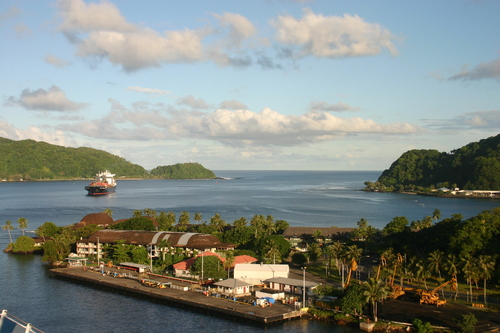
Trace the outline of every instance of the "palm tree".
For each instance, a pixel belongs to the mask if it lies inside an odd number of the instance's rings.
[[[214,227],[220,232],[221,232],[226,224],[225,220],[222,219],[219,213],[215,213],[213,217],[210,220],[210,225]]]
[[[364,297],[366,302],[370,302],[372,306],[372,311],[375,323],[378,319],[377,314],[377,302],[381,301],[385,299],[389,296],[389,292],[388,287],[386,287],[382,280],[378,279],[371,278],[363,283],[362,288]]]
[[[437,222],[441,217],[441,211],[438,209],[434,209],[432,216],[435,220],[436,224]]]
[[[10,243],[14,243],[13,242],[11,234],[11,230],[14,230],[14,226],[13,228],[12,223],[10,220],[6,220],[6,224],[3,226],[3,230],[7,230],[9,235],[10,241]]]
[[[276,264],[276,262],[281,263],[282,260],[281,253],[278,246],[277,246],[275,241],[273,239],[269,239],[268,241],[267,239],[266,245],[263,250],[264,256],[263,254],[264,259],[263,257],[265,263],[271,263]]]
[[[343,245],[338,240],[331,245],[329,246],[330,260],[330,268],[331,266],[331,258],[332,256],[335,257],[335,262],[339,272],[339,276],[341,274],[340,269],[341,269],[339,263],[339,256],[340,258],[342,251],[343,253]]]
[[[110,216],[111,218],[113,214],[113,212],[110,208],[107,208],[101,212],[104,213]]]
[[[202,214],[198,212],[199,213],[195,213],[194,218],[194,219],[197,223],[198,225],[202,220]]]
[[[264,216],[262,215],[254,215],[250,223],[255,229],[255,238],[259,238],[259,234],[263,233],[262,232],[263,226],[265,222]]]
[[[495,269],[496,259],[497,255],[480,255],[478,259],[478,266],[480,273],[480,275],[484,282],[483,288],[484,294],[484,303],[487,304],[486,292],[487,288],[486,281],[491,278],[492,274]]]
[[[27,228],[28,224],[28,220],[26,218],[22,217],[20,217],[17,221],[17,222],[19,225],[19,229],[21,229],[24,237],[25,234],[25,231],[23,231]]]
[[[270,215],[268,215],[266,219],[263,223],[262,228],[265,234],[267,235],[271,235],[276,231],[276,227],[274,223],[274,217]]]
[[[391,247],[380,254],[379,263],[377,270],[376,279],[379,279],[381,274],[382,269],[385,269],[388,265],[394,258],[395,256]]]
[[[230,270],[234,265],[236,260],[234,254],[234,252],[230,251],[229,250],[226,254],[226,257],[223,266],[226,270],[227,268],[228,279],[230,276]],[[233,279],[234,277],[234,270],[233,272]]]
[[[442,283],[441,268],[442,263],[444,256],[444,252],[443,252],[439,250],[435,250],[429,254],[428,261],[428,267],[430,271],[433,271],[438,273],[439,279],[439,283]],[[444,299],[444,291],[442,288],[441,292]]]
[[[241,217],[240,219],[234,221],[233,224],[236,228],[241,228],[246,226],[247,222],[246,218],[245,217]]]
[[[425,263],[422,259],[419,259],[414,262],[414,268],[413,266],[415,277],[418,279],[423,281],[425,289],[428,290],[428,287],[426,283],[426,279],[430,277],[431,275]]]
[[[307,247],[307,252],[308,256],[307,258],[309,264],[309,260],[313,260],[311,261],[316,262],[319,257],[320,257],[322,252],[321,249],[321,248],[317,242],[311,242]]]
[[[421,222],[422,224],[422,228],[427,228],[432,227],[432,217],[428,215],[426,216],[425,216]]]
[[[150,208],[146,208],[145,210],[144,208],[144,215],[154,218],[156,217],[156,212],[155,210]]]
[[[322,235],[322,231],[320,230],[315,230],[312,235],[315,241],[316,242],[321,243],[323,238]]]
[[[475,258],[474,258],[469,254],[467,254],[460,258],[460,263],[461,269],[464,274],[469,285],[470,291],[469,289],[471,300],[472,298],[472,283],[475,277],[476,273],[476,269]]]
[[[190,221],[190,216],[189,212],[185,211],[182,211],[179,217],[179,221],[178,221],[180,225],[188,225]]]
[[[345,287],[348,287],[350,283],[352,277],[352,273],[357,270],[358,262],[360,258],[362,253],[362,249],[357,247],[356,245],[352,245],[348,247],[347,248],[343,255],[346,262],[349,266],[349,268],[347,280]]]
[[[452,276],[452,278],[458,281],[458,262],[457,258],[455,254],[448,254],[444,263],[444,267],[447,273]],[[455,301],[458,296],[458,288],[456,288],[455,293],[455,298],[454,296]]]

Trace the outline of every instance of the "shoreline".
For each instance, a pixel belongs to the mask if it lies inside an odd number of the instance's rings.
[[[241,319],[264,325],[302,317],[306,312],[299,310],[294,310],[292,306],[279,303],[263,308],[249,304],[221,298],[209,296],[205,296],[203,293],[189,290],[179,285],[174,285],[170,288],[161,289],[148,287],[141,284],[136,277],[122,277],[118,278],[79,267],[73,267],[71,268],[59,268],[51,269],[50,273],[60,279],[83,283],[95,287],[108,288],[113,290],[127,293],[153,300],[163,302],[167,305],[172,305],[185,306],[189,308],[205,311],[214,315],[226,315],[236,320]],[[166,277],[155,276],[155,280],[171,280]]]

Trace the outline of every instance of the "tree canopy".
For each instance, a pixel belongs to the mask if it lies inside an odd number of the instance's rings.
[[[465,146],[447,153],[434,150],[411,150],[404,153],[386,170],[381,174],[376,183],[366,182],[366,190],[401,191],[421,187],[441,186],[449,188],[454,187],[471,190],[500,190],[500,134],[496,136],[470,143]]]
[[[158,178],[171,179],[212,179],[217,177],[212,171],[207,169],[198,163],[180,163],[172,165],[164,166],[159,166],[151,170],[151,175]]]

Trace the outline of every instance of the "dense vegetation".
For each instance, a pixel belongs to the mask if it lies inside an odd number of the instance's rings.
[[[212,171],[205,168],[199,163],[181,163],[183,164],[178,164],[166,166],[159,166],[155,168],[149,173],[156,178],[173,179],[212,179],[217,177]]]
[[[499,135],[471,143],[450,153],[440,152],[436,150],[411,150],[406,152],[392,164],[390,168],[384,171],[376,183],[366,182],[366,190],[399,191],[423,191],[439,187],[464,189],[469,190],[500,190],[500,133]]]
[[[37,142],[33,140],[28,140],[16,141],[3,138],[0,138],[0,154],[2,157],[0,160],[0,178],[10,180],[41,180],[60,179],[93,178],[98,171],[109,170],[117,175],[129,177],[145,177],[148,173],[143,167],[129,162],[122,158],[104,151],[85,147],[71,148],[54,145],[43,142]]]
[[[326,236],[317,231],[310,237],[303,240],[302,248],[306,248],[307,252],[293,252],[289,244],[280,233],[288,227],[288,223],[270,216],[256,215],[249,221],[242,217],[231,224],[226,223],[218,213],[204,223],[200,213],[193,214],[195,223],[191,223],[191,215],[187,212],[181,212],[178,217],[172,212],[157,212],[151,209],[136,210],[130,219],[119,225],[144,230],[151,230],[151,219],[156,220],[160,230],[181,231],[207,233],[214,235],[224,242],[236,243],[236,250],[217,253],[226,259],[223,264],[216,256],[205,257],[204,278],[226,278],[235,256],[243,254],[251,255],[266,263],[290,261],[300,265],[307,264],[307,271],[337,282],[342,288],[329,283],[317,287],[317,294],[338,297],[319,301],[322,307],[338,307],[344,312],[353,316],[314,309],[310,312],[316,317],[346,322],[362,313],[369,313],[377,319],[377,304],[390,297],[399,286],[414,290],[431,290],[452,280],[460,282],[457,290],[440,289],[439,299],[457,300],[458,292],[469,297],[468,302],[487,302],[486,296],[499,287],[500,273],[500,207],[479,214],[466,220],[459,214],[443,219],[438,209],[421,221],[410,221],[404,216],[394,217],[381,231],[371,226],[366,219],[361,219],[351,233],[334,236]],[[59,262],[67,256],[77,239],[85,238],[100,227],[92,226],[74,230],[72,226],[58,227],[47,221],[35,231],[38,235],[47,239],[43,247],[44,261]],[[148,252],[145,247],[128,244],[120,241],[114,244],[105,244],[103,250],[104,260],[115,262],[131,261],[145,264],[149,263]],[[156,273],[162,273],[174,264],[197,255],[196,251],[188,253],[181,248],[171,249],[167,241],[159,244],[161,255],[153,260],[153,266]],[[31,252],[32,242],[28,243],[29,237],[20,236],[16,242],[9,244],[8,249],[21,253]],[[472,331],[476,319],[470,314],[460,319],[456,324],[464,331]],[[367,279],[358,273],[358,264],[373,267]],[[198,258],[190,270],[199,276],[200,263]],[[428,323],[415,321],[414,325],[423,331],[429,327]],[[19,229],[25,229],[28,222],[25,218],[18,218]],[[7,221],[4,228],[8,233],[13,227],[11,222]],[[105,213],[113,214],[108,208]],[[373,259],[377,259],[376,264],[372,264]],[[409,290],[407,297],[412,297]]]
[[[189,179],[206,179],[215,178],[215,174],[198,163],[191,163],[177,164],[170,166],[159,166],[150,173],[141,166],[127,161],[123,158],[104,151],[86,147],[72,148],[59,146],[32,140],[15,141],[0,137],[0,179],[5,179],[9,181],[30,180],[44,180],[67,179],[93,178],[97,172],[108,170],[119,177],[142,178]]]

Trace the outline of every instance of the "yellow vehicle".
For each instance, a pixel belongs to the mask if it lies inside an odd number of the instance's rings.
[[[446,304],[446,299],[440,299],[438,292],[438,291],[447,286],[451,284],[451,290],[455,291],[457,288],[457,281],[455,277],[452,278],[452,279],[442,284],[431,291],[421,290],[417,290],[417,296],[420,297],[420,304],[432,304],[438,306],[440,306]]]

